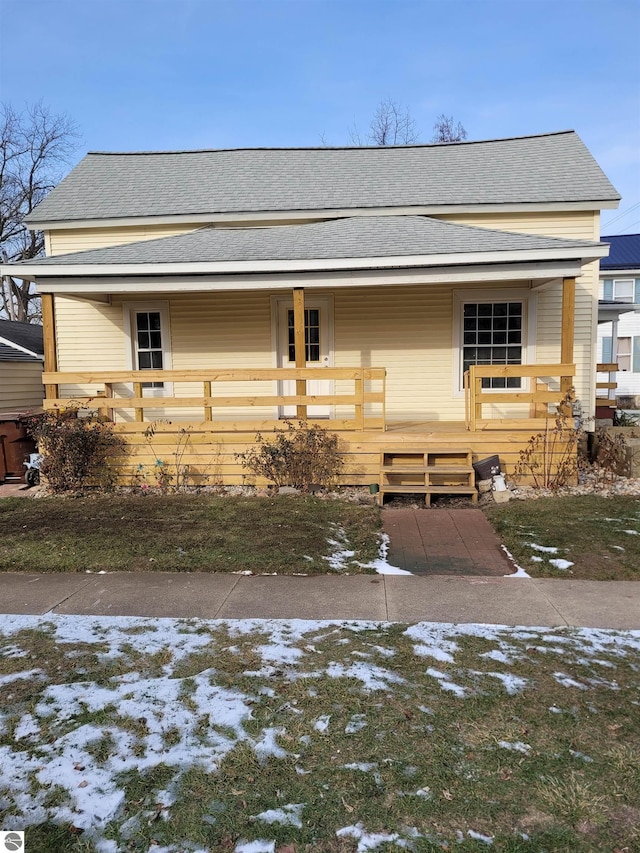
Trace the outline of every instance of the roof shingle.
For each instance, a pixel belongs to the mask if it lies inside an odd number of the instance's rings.
[[[226,228],[204,227],[188,234],[55,256],[27,262],[39,266],[187,263],[207,263],[279,260],[302,260],[348,258],[378,258],[402,256],[423,256],[563,248],[576,248],[576,257],[582,255],[584,248],[597,247],[597,243],[514,233],[462,225],[421,216],[363,216],[306,224],[259,228]]]
[[[516,203],[586,202],[619,200],[619,196],[577,134],[569,131],[528,137],[421,146],[296,149],[250,149],[147,153],[89,153],[27,219],[31,225],[39,222],[217,214],[452,205],[457,206]]]

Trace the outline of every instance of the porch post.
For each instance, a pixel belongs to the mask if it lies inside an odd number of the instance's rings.
[[[54,299],[53,294],[43,293],[41,298],[43,329],[44,367],[44,372],[57,372],[58,369],[57,360],[55,318]],[[47,384],[45,387],[45,399],[56,399],[59,395],[58,385]]]
[[[574,277],[563,278],[562,303],[561,344],[561,364],[574,364],[574,356],[575,316],[575,291],[576,281]],[[563,377],[561,379],[561,390],[565,395],[573,385],[573,377]]]
[[[295,363],[296,368],[306,368],[305,315],[304,288],[294,288],[293,293],[294,319],[294,329]],[[296,395],[306,395],[307,384],[305,379],[296,379]],[[307,406],[298,404],[296,408],[297,419],[307,420]]]

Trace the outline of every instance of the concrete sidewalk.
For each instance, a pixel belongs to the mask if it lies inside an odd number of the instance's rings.
[[[324,576],[305,577],[188,573],[41,574],[1,573],[0,578],[0,614],[60,614],[238,619],[242,618],[386,620],[404,622],[428,621],[536,626],[577,626],[618,629],[640,629],[640,583],[625,581],[602,582],[592,581],[465,576]]]

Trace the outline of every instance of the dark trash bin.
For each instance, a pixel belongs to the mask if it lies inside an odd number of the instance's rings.
[[[490,480],[495,475],[501,473],[500,462],[498,454],[492,456],[474,463],[473,466],[478,481],[485,480]]]
[[[24,462],[28,461],[30,454],[36,452],[36,445],[34,440],[28,436],[24,421],[20,415],[8,414],[0,414],[0,483],[13,482],[25,482],[25,474],[26,470]]]

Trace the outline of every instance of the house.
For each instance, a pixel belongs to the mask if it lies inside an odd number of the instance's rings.
[[[612,371],[609,381],[617,386],[609,390],[611,399],[623,408],[640,409],[640,313],[640,234],[604,236],[602,240],[610,245],[610,255],[602,259],[600,265],[600,303],[598,333],[598,355],[600,363],[617,363],[618,371]]]
[[[508,471],[572,386],[587,415],[594,410],[599,261],[609,250],[599,239],[599,210],[618,206],[619,196],[575,132],[447,144],[392,147],[257,149],[88,154],[27,219],[30,227],[44,232],[48,257],[4,268],[35,283],[44,303],[46,408],[76,399],[112,418],[129,443],[129,455],[119,461],[124,480],[138,465],[175,455],[176,441],[182,441],[181,459],[195,479],[206,476],[225,483],[244,483],[244,472],[234,457],[284,417],[310,418],[339,432],[345,452],[344,483],[377,481],[382,451],[415,448],[465,449],[478,458],[497,453]],[[154,422],[152,453],[148,426]]]
[[[3,414],[29,411],[42,406],[43,398],[42,371],[43,367],[43,331],[40,325],[0,320],[0,419]]]

